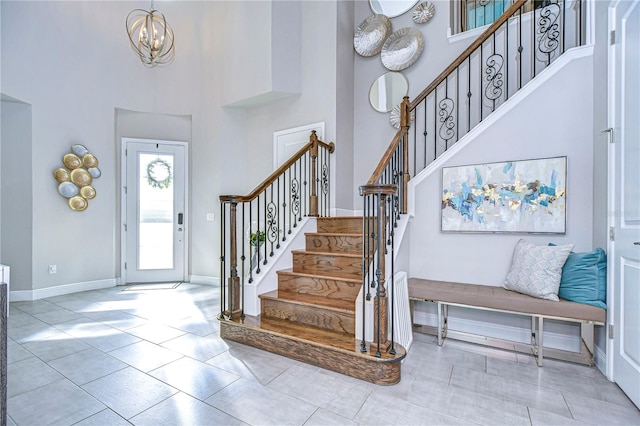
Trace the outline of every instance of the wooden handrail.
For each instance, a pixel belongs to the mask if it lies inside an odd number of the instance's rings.
[[[377,183],[379,178],[381,174],[384,170],[398,146],[404,134],[408,131],[409,127],[407,126],[399,129],[391,143],[388,147],[373,173],[367,183],[369,185]]]
[[[521,7],[529,0],[517,0],[469,46],[439,75],[409,104],[410,110],[413,110],[435,89],[458,67],[466,60],[468,56],[480,46],[516,12]]]
[[[253,201],[255,199],[268,187],[273,183],[290,167],[315,145],[324,147],[331,153],[335,151],[335,146],[333,142],[328,144],[318,139],[314,129],[310,137],[310,141],[298,151],[288,160],[277,169],[250,193],[246,196],[238,195],[222,195],[218,197],[221,202],[236,202],[236,203]]]

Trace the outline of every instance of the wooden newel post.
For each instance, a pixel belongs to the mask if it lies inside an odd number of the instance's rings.
[[[233,319],[233,314],[241,314],[240,305],[240,283],[237,268],[237,201],[232,201],[230,205],[230,276],[228,279],[228,291],[229,295],[228,310],[229,319]]]
[[[310,149],[311,167],[310,197],[309,198],[309,216],[314,217],[318,217],[318,207],[317,184],[318,180],[317,175],[317,168],[318,146],[318,140],[315,129],[310,134],[310,141],[312,145]]]
[[[406,214],[408,209],[408,199],[407,195],[408,187],[408,183],[410,179],[409,168],[409,145],[406,136],[411,123],[410,122],[410,106],[409,97],[405,96],[401,104],[401,121],[402,125],[405,130],[405,139],[402,145],[403,149],[402,179],[401,184],[403,185],[402,190],[402,198],[401,213]]]
[[[388,197],[397,194],[397,186],[389,184],[371,184],[360,187],[362,196],[378,195],[377,214],[375,227],[377,259],[376,272],[377,291],[373,301],[374,319],[373,339],[372,348],[379,345],[379,350],[386,352],[392,343],[388,340],[388,301],[385,283],[386,283],[386,268],[385,261],[386,245],[387,203]],[[380,352],[375,354],[380,357]]]

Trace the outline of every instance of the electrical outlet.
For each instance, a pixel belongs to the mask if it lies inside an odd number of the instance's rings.
[[[56,274],[57,272],[57,265],[49,265],[48,270],[50,275],[51,274]]]
[[[206,220],[209,221],[214,221],[214,213],[207,213],[206,216]]]

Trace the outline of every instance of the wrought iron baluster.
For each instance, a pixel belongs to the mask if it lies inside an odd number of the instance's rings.
[[[564,53],[566,48],[565,45],[566,40],[565,39],[566,16],[566,1],[562,0],[559,1],[561,1],[563,6],[562,7],[562,25],[561,31],[562,29],[561,42],[561,54]]]
[[[522,86],[522,53],[523,49],[522,42],[522,13],[523,7],[519,8],[518,23],[517,22],[518,29],[518,91]],[[536,11],[531,11],[533,15]]]
[[[300,169],[301,175],[301,181],[303,181],[304,190],[303,191],[304,196],[303,197],[303,205],[304,217],[309,215],[308,205],[307,204],[309,196],[308,175],[307,162],[308,152],[304,157],[304,167]],[[302,220],[302,218],[299,219]]]
[[[264,217],[264,233],[265,237],[264,246],[264,256],[263,265],[267,265],[268,262],[267,257],[267,248],[268,244],[266,243],[271,240],[269,240],[268,222],[267,197],[267,190],[266,188],[263,192]]]
[[[458,106],[456,109],[456,120],[455,118],[456,128],[455,134],[456,136],[456,143],[459,139],[459,66],[455,68],[456,76],[456,85],[455,98],[455,102]]]
[[[582,46],[582,0],[578,0],[578,38],[580,39],[580,43],[579,46]]]
[[[225,203],[221,202],[220,205],[221,236],[220,243],[220,280],[221,294],[220,311],[219,318],[222,319],[224,315],[226,300],[226,293],[225,289],[226,283],[225,253],[226,247],[226,222],[225,217],[224,210]]]
[[[255,274],[259,274],[260,272],[260,258],[259,260],[260,254],[260,228],[260,195],[258,195],[256,199],[257,219],[257,229],[256,234],[255,249],[258,254],[257,257],[256,262],[257,266]]]
[[[505,71],[506,79],[505,77],[506,85],[506,93],[505,102],[509,97],[509,29],[510,31],[509,24],[509,20],[507,20],[505,26],[505,63]]]
[[[251,250],[255,251],[257,249],[251,249],[252,244],[251,243],[252,240],[251,237],[253,233],[253,222],[252,220],[253,206],[252,202],[249,202],[249,230],[250,252]],[[251,283],[253,282],[253,270],[256,265],[254,265],[253,258],[253,252],[250,253],[249,266],[249,277],[248,282]]]
[[[274,252],[274,244],[278,243],[276,248],[279,248],[279,230],[277,226],[277,222],[278,210],[277,206],[274,202],[274,196],[273,191],[274,187],[273,183],[270,187],[270,197],[269,202],[266,206],[265,210],[266,218],[266,238],[270,244],[270,251],[269,256],[273,258]],[[265,204],[267,199],[265,192]]]
[[[483,56],[484,42],[479,46],[480,54],[479,71],[480,75],[479,82],[480,82],[479,86],[479,90],[482,91],[482,84],[483,62],[484,64]],[[483,98],[482,93],[480,93],[479,100],[479,121],[480,123],[483,119]]]
[[[424,122],[423,133],[424,141],[423,146],[424,144],[423,159],[423,168],[426,168],[427,162],[427,138],[428,134],[427,129],[427,99],[425,96],[424,103]],[[418,174],[418,170],[414,167],[413,176],[414,174],[414,176]]]
[[[468,81],[467,104],[467,114],[468,112],[467,122],[468,126],[467,127],[467,133],[469,133],[471,128],[470,123],[471,125],[471,99],[472,95],[471,88],[471,53],[468,58]]]
[[[242,248],[241,263],[242,261],[241,270],[241,283],[240,287],[241,295],[241,318],[245,318],[245,274],[246,276],[245,267],[245,258],[246,260],[245,251],[245,240],[244,236],[246,231],[245,230],[245,204],[243,201],[242,206],[242,217],[241,221],[242,225],[240,234],[242,242]]]

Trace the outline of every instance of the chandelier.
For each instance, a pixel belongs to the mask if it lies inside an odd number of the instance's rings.
[[[140,58],[143,64],[148,67],[152,67],[170,63],[174,58],[174,36],[173,31],[167,22],[163,14],[154,9],[152,0],[150,11],[139,9],[132,10],[128,15],[126,21],[126,27],[131,45]]]

